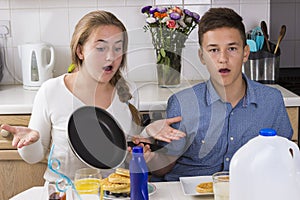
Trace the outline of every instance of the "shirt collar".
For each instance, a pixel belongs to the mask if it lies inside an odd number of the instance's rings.
[[[210,105],[217,101],[220,101],[218,100],[222,101],[221,98],[220,98],[212,84],[211,80],[209,80],[211,79],[207,80],[206,85],[207,86],[206,93],[206,101],[207,105]]]
[[[243,79],[245,80],[246,86],[246,93],[242,100],[243,100],[243,107],[247,107],[250,103],[254,103],[255,105],[257,103],[254,86],[252,81],[248,79],[248,77],[243,74],[242,75]],[[210,105],[217,101],[222,101],[222,100],[216,91],[212,84],[211,80],[210,79],[206,81],[207,90],[206,88],[206,101],[207,105]]]
[[[257,104],[257,101],[255,93],[255,87],[253,83],[255,83],[248,78],[248,77],[243,74],[243,79],[245,80],[247,89],[246,88],[246,93],[243,100],[243,107],[247,107],[249,104],[254,103],[252,104]]]

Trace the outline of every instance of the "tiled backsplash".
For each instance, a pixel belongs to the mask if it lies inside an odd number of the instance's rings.
[[[270,15],[270,38],[272,42],[276,43],[280,32],[281,25],[285,24],[287,28],[285,36],[280,45],[281,52],[280,63],[282,68],[300,68],[300,9],[300,0],[270,0],[270,7],[271,8]]]
[[[11,33],[9,38],[7,38],[8,56],[8,65],[4,72],[4,78],[0,84],[21,84],[17,80],[22,80],[21,65],[18,53],[17,46],[25,43],[43,41],[51,44],[55,47],[56,59],[54,74],[55,77],[66,72],[68,66],[71,60],[69,46],[70,39],[75,25],[80,18],[91,10],[100,9],[110,11],[116,15],[125,25],[129,33],[128,72],[128,77],[133,80],[156,80],[155,56],[149,33],[145,33],[142,28],[145,23],[145,18],[140,12],[141,8],[146,5],[175,5],[183,6],[202,15],[207,10],[211,7],[229,7],[233,9],[243,16],[247,31],[260,24],[260,20],[265,20],[269,25],[270,13],[270,0],[0,0],[0,22],[3,20],[9,20]],[[194,30],[187,42],[183,54],[183,69],[182,74],[184,79],[193,80],[207,78],[208,76],[206,69],[199,61],[198,56],[197,30]],[[3,45],[3,38],[0,37],[0,44]]]

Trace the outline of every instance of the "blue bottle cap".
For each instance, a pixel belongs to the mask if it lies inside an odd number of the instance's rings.
[[[269,128],[263,128],[265,129],[261,129],[259,133],[261,136],[276,136],[277,132],[276,134],[276,130]]]
[[[135,146],[132,148],[132,152],[135,153],[143,153],[143,147],[139,146]]]

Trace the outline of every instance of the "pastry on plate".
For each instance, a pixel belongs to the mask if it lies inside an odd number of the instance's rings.
[[[103,190],[109,191],[114,190],[118,190],[123,189],[131,186],[129,185],[131,184],[125,183],[113,183],[109,182],[108,178],[106,178],[101,180],[100,179],[100,184]]]
[[[196,187],[196,191],[199,193],[213,193],[213,183],[211,182],[205,182],[198,184]]]
[[[113,173],[108,176],[108,181],[112,183],[125,183],[130,184],[130,177],[125,176],[117,174],[118,173]]]
[[[115,173],[120,175],[130,177],[130,173],[128,169],[121,168],[117,168],[115,171]]]

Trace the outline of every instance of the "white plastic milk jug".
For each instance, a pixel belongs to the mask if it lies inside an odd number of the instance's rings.
[[[300,200],[300,156],[299,147],[293,142],[283,137],[277,136],[275,130],[271,129],[261,129],[259,136],[252,139],[238,150],[233,157],[230,164],[230,200]]]

